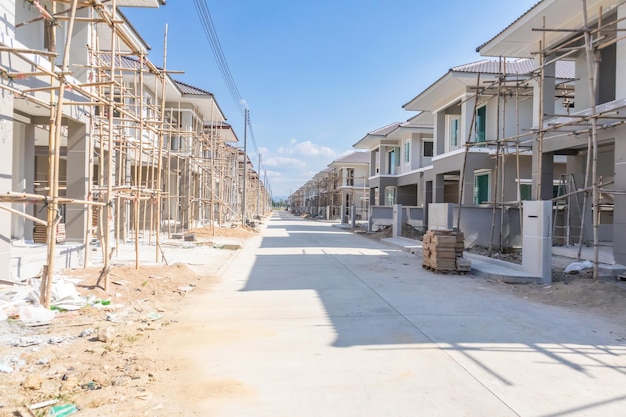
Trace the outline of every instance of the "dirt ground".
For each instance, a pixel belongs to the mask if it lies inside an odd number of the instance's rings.
[[[0,322],[0,364],[6,367],[0,374],[0,416],[46,416],[50,406],[37,409],[31,413],[23,406],[56,399],[56,405],[73,404],[80,408],[79,416],[184,416],[195,415],[190,404],[196,393],[212,390],[218,395],[240,394],[241,387],[228,381],[194,382],[193,369],[187,369],[184,362],[176,363],[166,362],[160,352],[176,345],[176,340],[164,339],[164,334],[176,339],[190,336],[181,334],[186,330],[181,312],[183,305],[198,299],[198,295],[211,290],[217,278],[196,273],[187,265],[181,263],[168,266],[116,267],[111,269],[109,294],[94,286],[101,268],[66,270],[62,275],[82,280],[75,285],[79,292],[96,300],[109,300],[111,304],[96,303],[92,306],[60,313],[48,326],[26,327],[15,318]],[[520,285],[489,281],[498,290],[531,300],[594,313],[620,320],[626,304],[626,283],[613,280],[592,281],[589,271],[573,275],[567,274],[555,267],[552,285]],[[195,230],[201,245],[214,236],[226,236],[243,242],[256,233],[251,229],[236,229]],[[171,380],[176,380],[175,386],[186,387],[183,392],[172,392]],[[190,382],[182,384],[177,379],[187,376]],[[7,374],[6,365],[12,369]],[[10,335],[12,342],[5,342]]]
[[[114,266],[111,270],[108,294],[95,285],[102,268],[98,267],[61,271],[60,276],[81,281],[74,285],[80,294],[91,298],[95,303],[75,311],[60,312],[48,325],[29,327],[20,322],[16,311],[8,310],[9,320],[0,321],[0,416],[47,416],[51,406],[43,407],[29,411],[25,406],[53,400],[59,401],[54,406],[73,404],[80,410],[79,416],[189,416],[189,408],[184,403],[167,401],[162,396],[169,391],[168,383],[171,372],[178,365],[165,362],[159,355],[159,347],[164,329],[180,323],[179,312],[189,294],[200,294],[210,290],[216,278],[208,275],[200,275],[185,264],[180,263],[169,266]],[[214,235],[242,242],[257,232],[246,228],[217,228],[214,230],[196,230],[197,245],[206,245]],[[225,261],[231,252],[222,250],[221,260]]]

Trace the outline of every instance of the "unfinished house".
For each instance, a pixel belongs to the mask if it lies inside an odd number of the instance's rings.
[[[411,206],[416,206],[420,204],[418,187],[425,168],[430,165],[433,155],[433,132],[430,115],[426,113],[414,117],[406,122],[396,122],[379,129],[370,132],[352,147],[356,149],[369,151],[370,158],[369,165],[369,200],[371,205],[390,206],[396,204]]]
[[[350,223],[352,218],[356,220],[366,220],[369,207],[369,190],[368,181],[369,175],[368,171],[369,167],[369,153],[365,152],[353,152],[334,160],[329,166],[330,170],[327,178],[329,199],[328,204],[329,219],[340,219],[341,223]]]
[[[445,75],[403,106],[407,110],[432,113],[434,132],[434,149],[431,167],[424,171],[421,201],[426,204],[435,203],[463,204],[463,214],[460,218],[460,227],[465,230],[468,244],[490,245],[493,235],[497,236],[495,246],[508,246],[519,245],[519,241],[511,236],[512,240],[506,238],[511,234],[520,237],[520,201],[531,199],[532,176],[532,143],[524,140],[532,127],[533,88],[529,80],[534,69],[532,60],[526,59],[484,60],[451,68]],[[574,61],[558,62],[553,80],[557,94],[552,105],[564,112],[573,88],[571,84],[574,77]],[[554,176],[549,179],[551,188],[553,181],[557,187],[560,176],[564,171],[565,157],[554,157]],[[513,225],[516,230],[506,230]],[[490,232],[493,223],[494,235]]]
[[[526,58],[533,60],[533,129],[531,138],[533,157],[532,163],[534,198],[546,200],[552,198],[552,179],[556,170],[555,159],[559,154],[566,158],[564,193],[560,199],[559,216],[566,229],[567,243],[593,243],[595,264],[597,265],[599,246],[612,243],[614,259],[618,263],[626,265],[626,165],[623,161],[626,154],[626,127],[620,114],[626,101],[626,78],[620,75],[626,72],[626,41],[623,36],[626,13],[626,6],[622,1],[606,0],[591,0],[584,2],[573,2],[565,0],[545,0],[540,2],[486,43],[477,48],[481,55],[488,56]],[[569,107],[565,110],[555,106],[555,98],[560,94],[554,79],[560,63],[565,60],[575,61],[575,78],[573,96],[568,95]],[[597,277],[597,266],[594,272]]]
[[[424,112],[410,119],[406,122],[397,122],[371,132],[354,145],[355,149],[367,150],[369,155],[369,199],[368,229],[372,230],[391,225],[392,221],[392,206],[398,204],[404,206],[403,222],[414,227],[422,227],[424,219],[424,199],[419,197],[424,194],[423,187],[423,176],[431,164],[434,151],[432,117],[430,113]]]
[[[94,240],[101,249],[95,257],[103,262],[105,272],[119,244],[134,241],[139,264],[138,244],[153,245],[156,261],[160,259],[160,232],[188,231],[194,227],[221,222],[243,221],[242,182],[247,176],[249,192],[258,202],[248,212],[266,211],[270,204],[267,191],[254,170],[243,170],[236,137],[211,92],[171,79],[167,69],[155,66],[147,57],[149,47],[120,11],[119,7],[160,7],[165,2],[154,0],[117,0],[115,9],[108,3],[87,4],[76,1],[9,1],[0,4],[0,129],[4,158],[0,180],[0,254],[0,277],[33,276],[44,266],[42,289],[60,259],[63,266],[88,265],[89,246]]]

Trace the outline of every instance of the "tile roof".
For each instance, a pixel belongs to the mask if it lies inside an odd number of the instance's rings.
[[[212,96],[212,93],[194,86],[172,78],[172,80],[177,86],[180,91],[183,95],[193,95]],[[117,68],[134,69],[138,70],[140,67],[139,59],[134,57],[122,55],[116,55],[115,63]],[[98,55],[100,59],[105,65],[110,65],[111,61],[111,55],[106,53],[102,53]],[[144,69],[149,70],[149,68],[144,64]],[[156,66],[154,66],[160,70],[163,68]]]
[[[352,152],[348,154],[338,158],[334,160],[331,164],[338,163],[369,163],[369,152]]]
[[[462,65],[450,68],[450,72],[484,73],[495,74],[500,73],[500,61],[493,59],[482,60]],[[521,59],[506,60],[506,73],[510,75],[522,75],[531,73],[535,69],[535,65],[532,59],[525,58]],[[556,78],[565,79],[575,79],[575,61],[562,60],[556,62]]]
[[[399,128],[432,128],[432,125],[427,125],[417,124],[410,122],[396,122],[375,130],[368,133],[368,135],[377,136],[385,136],[398,129]]]
[[[203,95],[212,96],[212,93],[209,92],[180,81],[176,80],[172,80],[175,82],[182,94],[193,95]]]

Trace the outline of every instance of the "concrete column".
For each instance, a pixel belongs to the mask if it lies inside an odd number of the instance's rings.
[[[537,143],[533,143],[532,173],[532,195],[534,199],[540,178],[541,185],[540,196],[540,200],[549,200],[553,198],[554,163],[554,153],[544,153],[540,157]],[[542,157],[541,172],[539,172],[539,158]]]
[[[25,126],[24,139],[24,158],[22,159],[25,163],[24,178],[25,182],[24,187],[24,191],[30,194],[34,194],[35,166],[35,126],[31,124]],[[24,220],[24,233],[23,238],[28,241],[32,241],[34,232],[34,223],[30,220]],[[24,208],[25,213],[36,216],[35,210],[33,205],[29,205]]]
[[[466,97],[465,101],[461,105],[461,114],[459,136],[460,134],[459,143],[464,144],[467,142],[468,136],[474,129],[474,125],[475,121],[474,116],[475,96],[472,92],[472,96]],[[471,138],[470,136],[470,141],[474,141],[473,132]]]
[[[434,114],[434,131],[433,129],[434,147],[435,147],[434,152],[435,155],[442,155],[445,151],[445,132],[446,128],[445,123],[445,115],[443,111]]]
[[[522,265],[524,270],[541,279],[543,284],[551,284],[552,272],[552,205],[551,201],[525,201],[523,207],[523,236]]]
[[[350,207],[350,223],[352,228],[356,228],[356,208],[354,202]]]
[[[3,194],[11,190],[12,185],[13,155],[13,103],[14,105],[13,93],[0,88],[0,193]],[[10,256],[11,214],[4,210],[0,210],[0,278],[10,279],[9,266]],[[15,24],[15,2],[0,2],[0,11],[2,18],[0,21],[0,33],[8,37],[8,39],[14,38]],[[6,68],[12,68],[9,54],[5,52],[0,52],[0,65]],[[9,82],[0,76],[0,83],[6,84]]]
[[[13,121],[12,117],[13,107],[13,98],[12,93],[0,89],[0,194],[4,194],[12,190],[13,166]],[[10,279],[9,272],[9,266],[11,246],[11,219],[12,215],[8,211],[0,210],[0,278]]]
[[[90,154],[88,156],[88,144],[89,136],[87,135],[86,124],[70,123],[68,127],[67,164],[67,170],[66,174],[67,182],[67,186],[66,197],[83,200],[87,199],[89,187],[88,180],[88,174]],[[66,214],[65,218],[67,242],[84,242],[86,232],[88,223],[86,205],[68,204],[66,207]]]
[[[392,206],[393,210],[392,231],[392,237],[402,237],[402,226],[403,222],[402,215],[402,205],[396,204]]]
[[[613,239],[613,243],[614,259],[617,264],[626,265],[626,195],[616,193],[614,197]],[[617,190],[626,190],[626,141],[624,141],[624,129],[620,129],[619,134],[615,141],[615,175],[614,177],[615,183],[613,187]]]
[[[376,189],[374,188],[369,188],[369,197],[370,207],[373,206],[380,204],[378,203],[380,202],[376,201]],[[343,207],[342,208],[343,210]]]
[[[13,161],[20,161],[20,163],[15,165],[13,169],[12,190],[17,192],[30,193],[34,193],[34,179],[35,169],[34,165],[35,161],[34,148],[34,124],[29,124],[19,123],[16,121],[13,125]],[[21,240],[32,240],[33,236],[33,222],[19,215],[12,215],[12,239]],[[34,206],[29,204],[19,203],[12,203],[11,207],[27,214],[34,215]]]
[[[12,185],[11,190],[18,192],[26,192],[26,183],[25,172],[29,170],[34,171],[33,165],[34,160],[25,159],[25,147],[26,125],[15,121],[13,125],[13,161],[25,161],[26,163],[15,164],[13,171]],[[24,239],[25,225],[26,218],[18,215],[13,215],[11,225],[11,238],[15,240],[20,240]],[[22,203],[12,203],[10,207],[23,213],[26,209],[26,205]]]
[[[575,73],[576,77],[575,86],[575,111],[579,111],[587,109],[591,107],[591,97],[589,89],[589,77],[587,67],[587,63],[585,50],[582,48],[575,58]]]
[[[616,44],[616,74],[626,74],[626,40],[622,39]],[[616,99],[626,98],[626,77],[616,76]],[[626,30],[626,21],[624,20],[626,17],[626,6],[624,3],[618,7],[618,19],[617,28],[623,30],[617,33],[624,33],[623,31]]]
[[[437,203],[444,203],[444,174],[436,174],[434,177],[432,193],[432,202]]]

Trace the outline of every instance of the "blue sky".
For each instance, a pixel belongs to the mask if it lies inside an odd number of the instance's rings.
[[[454,66],[482,59],[475,51],[476,47],[491,38],[535,4],[537,0],[455,0],[443,1],[411,0],[321,0],[311,1],[277,0],[206,0],[225,56],[238,89],[248,106],[257,147],[262,156],[261,176],[266,171],[274,199],[287,197],[336,158],[353,150],[352,146],[368,132],[394,122],[408,120],[414,113],[403,110],[402,106]],[[167,5],[157,9],[124,9],[125,13],[152,48],[149,57],[157,65],[162,65],[164,27],[168,25],[167,68],[186,72],[174,78],[212,92],[243,143],[243,119],[222,78],[192,0],[168,0]],[[258,170],[258,151],[249,143],[249,154]]]

